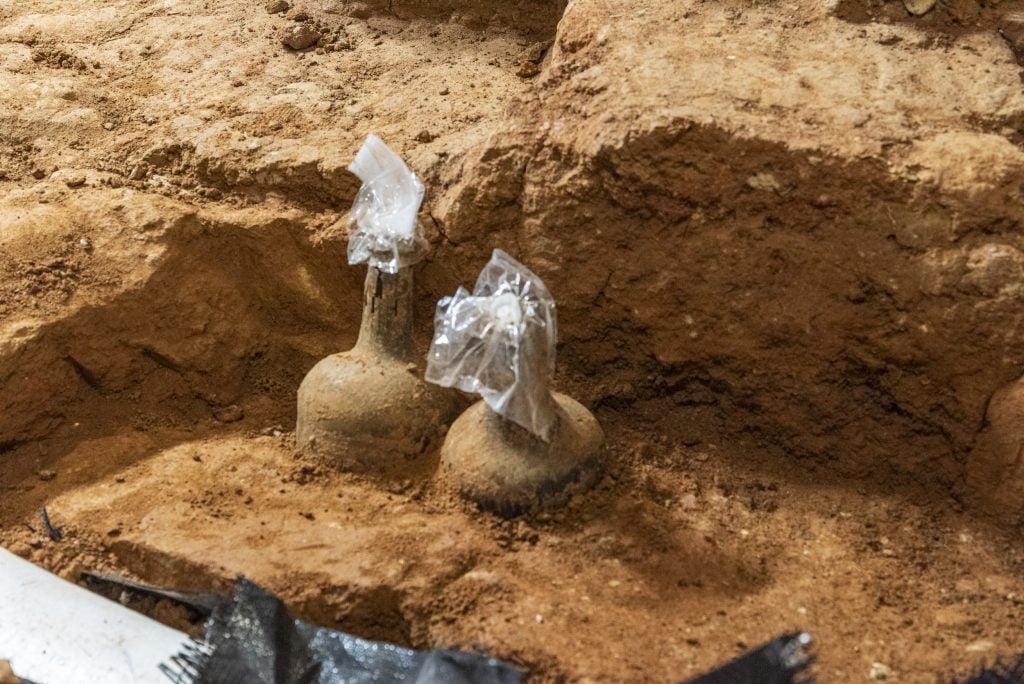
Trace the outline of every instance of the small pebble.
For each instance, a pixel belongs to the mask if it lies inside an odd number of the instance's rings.
[[[436,136],[433,135],[429,130],[423,130],[416,135],[415,140],[422,143],[428,143],[434,140]]]
[[[528,61],[520,65],[516,73],[521,78],[527,79],[534,77],[540,73],[540,66],[536,63]]]
[[[321,38],[321,34],[311,25],[307,23],[296,23],[282,29],[279,35],[281,41],[287,46],[295,50],[303,50],[312,46]]]
[[[102,124],[103,129],[109,131],[113,130],[115,126],[113,122],[111,122],[107,121]]]
[[[880,662],[876,661],[871,664],[868,675],[869,679],[876,681],[886,681],[892,674],[891,668]]]
[[[270,0],[265,6],[266,11],[269,13],[274,14],[287,11],[290,7],[289,3],[285,0]]]
[[[903,0],[904,6],[909,13],[915,16],[921,16],[925,14],[935,7],[937,3],[937,0]]]
[[[45,481],[49,481],[55,478],[57,473],[53,470],[43,469],[45,470],[40,470],[37,474],[40,480]]]
[[[244,418],[244,412],[242,408],[237,405],[234,404],[215,410],[213,414],[215,419],[220,422],[227,423],[236,422]]]

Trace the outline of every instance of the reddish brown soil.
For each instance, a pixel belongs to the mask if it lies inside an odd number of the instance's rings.
[[[893,0],[702,3],[695,0],[532,2],[313,2],[274,16],[250,0],[191,2],[15,0],[0,5],[0,457],[0,544],[72,579],[85,569],[111,570],[175,587],[222,588],[242,573],[284,596],[297,616],[401,644],[481,649],[517,662],[545,681],[670,681],[698,672],[785,629],[807,628],[819,644],[821,681],[865,681],[875,661],[891,667],[890,679],[922,683],[995,654],[1024,650],[1024,461],[1020,377],[1024,364],[1024,178],[1021,2],[956,0],[914,20]],[[478,514],[447,494],[431,453],[397,480],[368,480],[292,456],[295,389],[315,361],[354,343],[363,272],[344,265],[344,217],[357,183],[343,168],[370,131],[406,155],[429,187],[422,218],[435,249],[418,275],[418,344],[425,348],[434,301],[473,279],[494,246],[501,246],[542,275],[560,304],[559,388],[591,407],[607,433],[609,471],[596,490],[548,516],[509,522]],[[324,47],[292,52],[278,37],[301,9]],[[45,540],[36,510],[43,504],[66,538]],[[183,616],[159,605],[142,607],[179,626]]]
[[[662,437],[643,419],[600,413],[610,436],[610,472],[598,489],[562,510],[531,520],[507,522],[475,513],[449,497],[432,476],[437,462],[431,457],[403,481],[369,482],[293,458],[289,434],[277,437],[227,430],[124,436],[79,444],[58,463],[56,479],[24,486],[7,518],[27,521],[37,532],[18,526],[4,534],[14,550],[70,577],[86,567],[127,571],[154,583],[198,589],[226,588],[231,577],[241,573],[281,593],[296,614],[325,625],[407,645],[483,648],[541,675],[540,680],[667,681],[700,671],[785,629],[806,628],[818,639],[822,680],[863,682],[873,661],[887,663],[903,681],[933,681],[934,673],[1021,648],[1019,622],[1024,605],[1024,557],[1018,541],[963,514],[953,502],[910,503],[907,492],[842,481],[819,466],[709,445],[692,449]],[[68,537],[59,544],[44,541],[31,508],[42,501]],[[97,479],[92,465],[115,454],[130,464]]]

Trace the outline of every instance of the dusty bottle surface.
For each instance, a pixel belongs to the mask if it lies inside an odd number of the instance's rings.
[[[462,494],[485,509],[507,516],[533,512],[559,503],[593,485],[600,475],[603,434],[594,416],[575,400],[549,390],[554,371],[557,324],[554,300],[539,277],[502,250],[495,250],[489,263],[482,270],[472,294],[462,288],[439,302],[426,378],[431,382],[480,394],[483,399],[465,412],[451,427],[442,450],[442,473]]]
[[[298,393],[297,448],[303,452],[328,456],[341,469],[368,472],[388,471],[427,451],[458,411],[460,401],[454,393],[422,381],[415,359],[413,336],[413,274],[411,268],[402,268],[392,275],[370,265],[364,287],[362,320],[357,343],[351,350],[325,357],[305,376]]]
[[[466,497],[482,508],[506,517],[531,513],[565,503],[573,495],[587,490],[597,482],[603,470],[601,455],[603,432],[594,416],[573,398],[557,393],[550,393],[556,421],[547,441],[495,413],[484,401],[477,402],[461,415],[450,428],[441,453],[442,469],[445,477]]]

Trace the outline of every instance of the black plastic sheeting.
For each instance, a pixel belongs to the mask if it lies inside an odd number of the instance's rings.
[[[683,684],[811,684],[815,681],[810,671],[816,657],[810,652],[811,637],[805,633],[793,633],[778,637],[711,672],[687,681]],[[972,674],[966,677],[936,677],[936,682],[947,682],[951,684],[1024,684],[1024,653],[1013,658],[997,660],[988,666],[981,666]]]
[[[215,606],[208,621],[204,641],[196,642],[161,668],[171,681],[180,684],[368,684],[390,682],[407,682],[413,684],[519,684],[522,674],[512,666],[494,659],[452,650],[419,651],[359,638],[292,619],[281,601],[271,593],[243,578],[235,583],[234,595]]]
[[[811,636],[805,633],[794,633],[781,636],[737,658],[716,670],[687,681],[685,684],[803,684],[813,682],[808,671],[815,657],[810,652]]]
[[[955,678],[951,680],[951,684],[1024,684],[1024,653],[1013,659],[1005,660],[999,659],[990,667],[981,670],[965,678]]]
[[[373,684],[396,683],[423,684],[518,684],[524,675],[511,665],[484,656],[443,649],[422,652],[385,643],[366,640],[292,619],[281,601],[271,593],[243,578],[236,580],[233,597],[178,592],[144,585],[113,575],[86,573],[86,579],[181,603],[207,618],[205,638],[193,643],[160,669],[176,684]],[[776,638],[703,675],[687,680],[684,684],[811,684],[814,680],[810,670],[815,660],[808,633],[789,633]],[[966,677],[936,677],[936,681],[952,684],[1024,684],[1024,654],[980,667]]]

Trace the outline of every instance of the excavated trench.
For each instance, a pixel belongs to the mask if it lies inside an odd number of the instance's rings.
[[[889,5],[797,3],[796,19],[749,2],[718,9],[655,3],[641,14],[617,3],[328,2],[312,19],[352,40],[352,52],[285,53],[273,37],[285,20],[223,0],[194,21],[226,38],[224,57],[170,21],[178,14],[132,5],[133,22],[108,24],[100,8],[68,49],[88,65],[73,76],[30,51],[58,47],[42,8],[22,0],[7,10],[1,66],[11,73],[12,93],[42,82],[78,113],[53,125],[36,118],[52,100],[3,114],[0,214],[0,544],[72,579],[89,569],[123,572],[157,585],[220,591],[243,574],[283,596],[295,616],[367,637],[418,647],[450,646],[494,653],[548,680],[645,681],[683,679],[789,628],[808,628],[820,643],[823,681],[861,681],[876,660],[914,681],[970,664],[974,657],[1021,650],[1024,580],[1014,466],[1000,461],[1008,446],[990,439],[981,482],[967,483],[973,454],[995,391],[1012,387],[1024,368],[1019,310],[1024,269],[1018,107],[963,104],[954,131],[918,112],[913,131],[895,130],[908,119],[875,99],[854,105],[829,99],[859,88],[806,69],[791,82],[784,63],[822,58],[780,45],[746,56],[762,69],[741,88],[723,60],[722,88],[737,90],[708,116],[700,109],[720,26],[731,26],[750,45],[798,19],[836,39],[826,50],[861,51],[850,35]],[[398,479],[368,480],[292,454],[296,388],[314,362],[355,342],[363,273],[345,264],[344,215],[358,185],[343,168],[363,135],[374,130],[394,139],[429,187],[422,220],[434,250],[417,271],[417,343],[426,349],[436,300],[471,282],[494,246],[507,250],[542,276],[559,303],[559,388],[589,405],[607,432],[608,473],[595,491],[538,518],[506,521],[481,514],[449,494],[429,453]],[[1001,21],[986,4],[955,67],[967,82],[995,64],[1009,74],[1009,51],[987,37]],[[887,50],[911,48],[881,35],[852,74],[882,74],[892,90],[933,81],[887,62]],[[167,75],[191,68],[212,85],[185,108]],[[129,111],[108,141],[92,107]],[[43,505],[66,537],[47,542],[36,512]],[[961,40],[945,14],[920,30]],[[658,42],[673,21],[702,40]],[[145,604],[159,619],[187,628],[181,612]],[[652,64],[691,88],[678,103],[672,86]],[[995,508],[974,502],[978,489],[999,490]],[[891,18],[899,37],[919,29],[898,13]],[[912,48],[935,60],[942,46],[925,40]],[[131,66],[103,75],[117,49]],[[847,141],[820,132],[851,125]],[[71,130],[75,155],[56,140]]]

